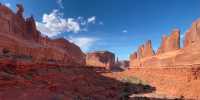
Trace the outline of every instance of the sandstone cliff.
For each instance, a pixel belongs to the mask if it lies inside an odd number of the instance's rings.
[[[195,21],[192,26],[186,34],[184,43],[184,48],[180,48],[180,30],[177,29],[173,30],[170,36],[163,36],[162,38],[162,42],[160,48],[158,48],[156,55],[153,55],[152,50],[151,52],[151,47],[147,41],[146,46],[144,45],[140,46],[138,50],[137,54],[135,53],[130,56],[130,67],[192,67],[196,66],[200,64],[200,54],[199,50],[200,50],[199,46],[200,38],[200,34],[198,30],[200,29],[199,25],[199,21]],[[148,53],[143,51],[147,48]]]
[[[85,54],[81,51],[79,47],[74,44],[69,42],[68,40],[62,39],[56,39],[54,40],[47,37],[43,37],[40,32],[36,29],[35,21],[33,17],[29,17],[25,19],[23,16],[24,9],[22,5],[17,5],[17,8],[16,13],[12,12],[9,8],[3,5],[0,5],[0,25],[1,23],[0,32],[0,54],[3,55],[2,49],[7,49],[10,53],[11,56],[21,56],[19,55],[27,56],[31,58],[30,60],[36,63],[48,63],[71,64],[77,64],[81,65],[85,64]]]

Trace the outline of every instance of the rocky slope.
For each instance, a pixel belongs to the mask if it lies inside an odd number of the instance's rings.
[[[8,60],[0,60],[0,99],[3,100],[37,100],[35,99],[44,100],[127,100],[129,95],[132,94],[145,93],[149,93],[156,90],[155,88],[148,85],[137,84],[119,81],[119,80],[104,76],[102,73],[109,73],[105,69],[101,67],[97,68],[98,67],[75,66],[67,66],[63,67],[58,65],[52,64],[37,64],[29,62],[15,62]]]

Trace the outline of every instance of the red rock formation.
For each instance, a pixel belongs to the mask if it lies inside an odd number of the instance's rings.
[[[171,51],[176,50],[180,48],[180,31],[178,29],[174,29],[176,30],[173,30],[170,36],[165,36],[165,34],[162,38],[162,42],[160,47],[157,52],[157,54],[159,54]]]
[[[130,59],[133,60],[137,59],[137,52],[133,52],[135,53],[131,54]]]
[[[116,69],[117,70],[123,70],[129,68],[129,61],[125,60],[121,61],[118,61],[116,62],[114,67],[111,68],[114,70]]]
[[[70,64],[78,64],[82,65],[85,64],[85,54],[81,51],[79,47],[74,44],[69,42],[69,41],[62,39],[57,39],[53,40],[46,37],[42,37],[40,32],[36,29],[35,21],[33,17],[30,17],[26,19],[23,16],[24,9],[22,5],[17,5],[17,11],[16,13],[12,12],[9,8],[3,5],[0,5],[0,25],[1,23],[0,32],[0,50],[2,50],[5,48],[9,50],[9,51],[13,53],[11,54],[16,56],[23,55],[31,57],[31,60],[36,63],[49,63]]]
[[[142,45],[140,46],[139,47],[137,52],[139,54],[137,55],[138,59],[142,59],[144,56],[144,45]]]
[[[191,28],[187,31],[185,36],[184,47],[188,47],[194,45],[198,45],[200,41],[200,20],[199,20],[195,22],[194,22]]]
[[[158,50],[157,55],[153,56],[146,57],[144,56],[148,54],[144,52],[147,47],[143,45],[139,47],[137,60],[135,57],[135,56],[130,57],[130,67],[192,67],[200,64],[200,60],[199,53],[200,55],[199,49],[200,51],[199,45],[198,47],[200,41],[198,39],[198,35],[199,33],[197,32],[198,28],[195,30],[194,25],[193,28],[189,30],[190,31],[186,33],[185,47],[188,47],[186,48],[180,49],[180,31],[178,30],[174,30],[170,36],[163,36],[163,38],[161,46]],[[191,47],[191,46],[195,46],[196,47]]]
[[[154,55],[154,49],[153,51],[151,40],[148,40],[144,46],[144,57],[149,57]]]
[[[113,53],[106,51],[98,51],[96,52],[88,53],[86,56],[86,63],[88,66],[103,67],[107,69],[110,69],[111,66],[112,68],[115,63],[115,55]]]
[[[32,16],[26,19],[26,31],[25,38],[27,39],[31,39],[37,42],[39,42],[40,36],[41,34],[40,33],[36,28],[35,21],[33,17]]]
[[[146,58],[144,57],[149,57],[154,55],[154,52],[152,47],[151,40],[148,40],[145,44],[140,46],[138,50],[138,57],[137,55],[138,59]]]
[[[135,52],[134,53],[130,55],[129,59],[130,59],[129,63],[129,67],[138,67],[139,65],[138,66],[139,63],[138,54],[139,53]]]
[[[152,47],[151,40],[149,40],[144,44],[146,45],[141,45],[138,49],[138,51],[133,53],[130,57],[130,66],[133,67],[133,66],[136,67],[141,66],[140,62],[142,62],[140,60],[144,58],[148,58],[149,57],[154,56],[155,52],[154,54],[154,51]]]
[[[22,18],[23,18],[23,14],[24,10],[23,5],[19,4],[15,5],[17,6],[17,13],[16,14]]]

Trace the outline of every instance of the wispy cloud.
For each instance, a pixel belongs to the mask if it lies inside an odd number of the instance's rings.
[[[80,16],[77,18],[81,25],[84,26],[87,24],[87,20],[83,19],[85,18]]]
[[[63,2],[63,0],[58,0],[56,1],[60,8],[63,9],[64,9]]]
[[[126,30],[121,31],[124,33],[125,33],[129,32]]]
[[[103,25],[105,24],[101,21],[100,20],[99,25]]]
[[[71,37],[66,37],[64,38],[68,40],[73,43],[74,43],[80,47],[84,52],[86,52],[91,49],[92,46],[95,45],[95,44],[99,39],[92,37],[75,37],[69,36]]]
[[[96,20],[96,16],[91,16],[93,17],[88,18],[88,23],[92,23],[95,24]]]

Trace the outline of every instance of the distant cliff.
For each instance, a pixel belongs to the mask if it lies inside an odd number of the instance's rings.
[[[115,56],[112,52],[106,51],[95,51],[97,52],[93,52],[87,53],[86,58],[86,63],[88,66],[101,67],[106,68],[104,69],[109,69],[114,66],[115,62]]]

